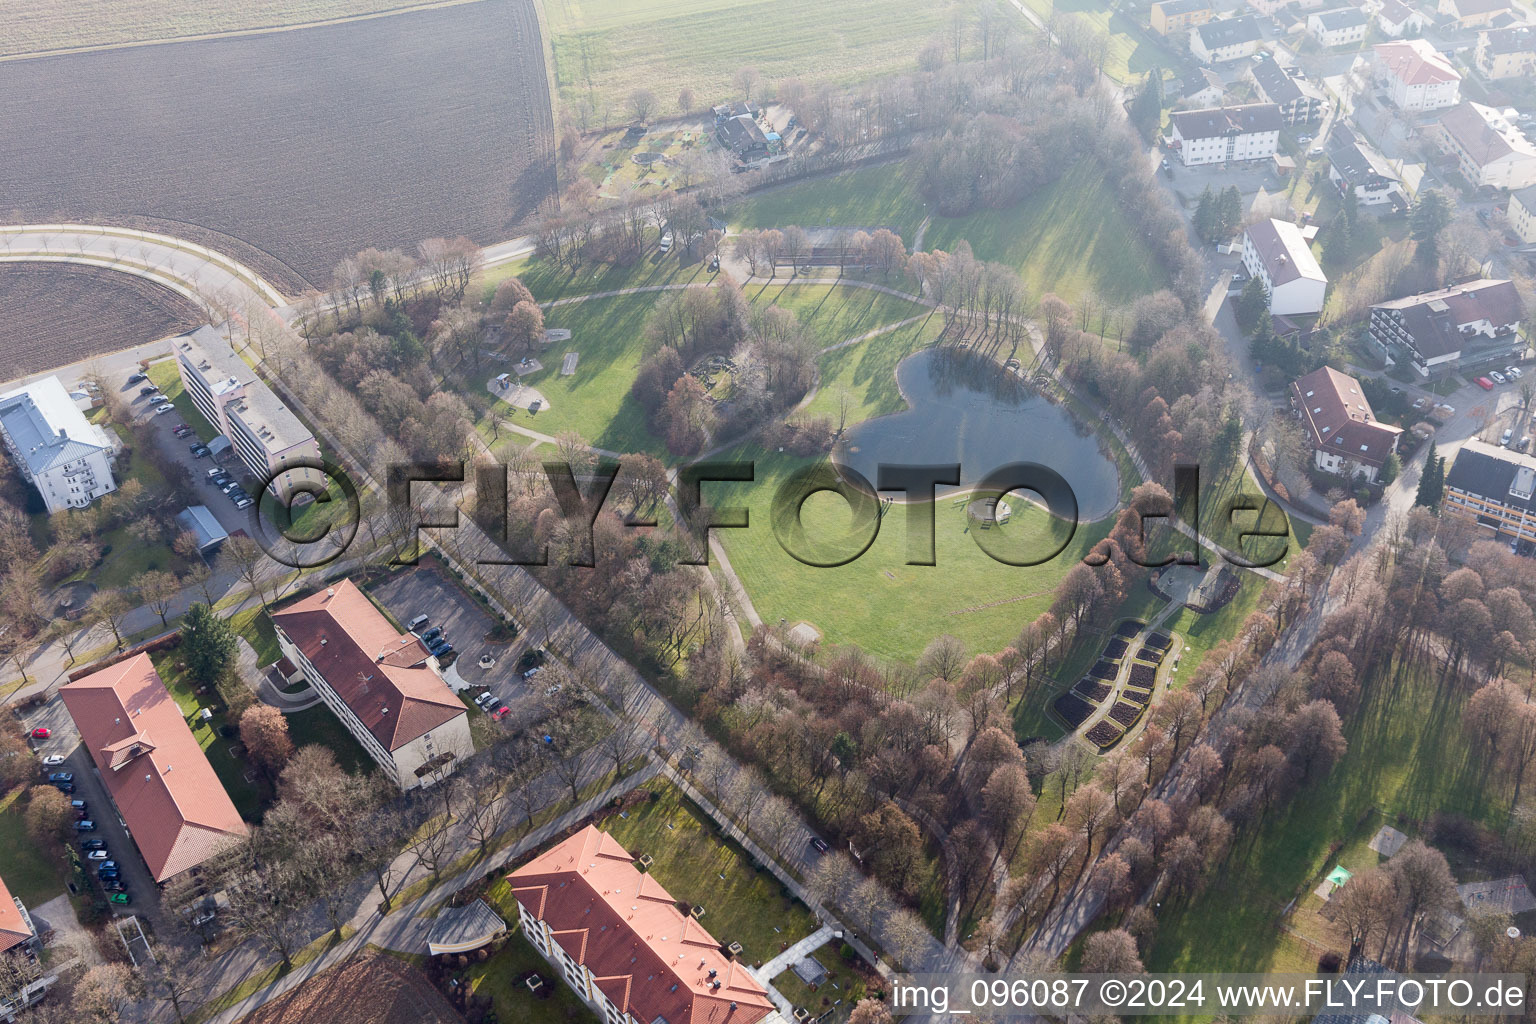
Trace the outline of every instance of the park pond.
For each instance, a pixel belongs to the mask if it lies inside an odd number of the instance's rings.
[[[862,422],[848,429],[834,455],[834,462],[857,471],[874,484],[880,464],[960,464],[962,489],[974,486],[995,469],[1014,462],[1038,462],[1062,475],[1075,493],[1080,521],[1090,521],[1110,514],[1119,502],[1119,483],[1116,465],[1103,451],[1097,435],[1074,418],[1067,409],[1048,400],[1017,375],[1004,371],[993,361],[968,350],[938,347],[921,350],[902,361],[896,368],[897,383],[909,409]]]

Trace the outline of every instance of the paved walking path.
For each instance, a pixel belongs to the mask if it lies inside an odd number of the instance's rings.
[[[769,985],[772,979],[813,952],[832,938],[834,930],[829,925],[824,925],[812,934],[800,940],[753,972],[763,984]]]

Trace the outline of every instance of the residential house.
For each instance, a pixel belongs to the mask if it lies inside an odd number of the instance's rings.
[[[1322,310],[1327,286],[1327,279],[1312,253],[1308,242],[1296,224],[1268,218],[1257,222],[1245,229],[1242,256],[1244,265],[1251,276],[1261,281],[1269,298],[1269,310],[1272,315],[1316,314]]]
[[[1528,245],[1536,243],[1536,185],[1510,193],[1507,218],[1512,229],[1519,238]]]
[[[568,985],[607,1024],[655,1024],[659,1022],[708,1022],[712,1024],[785,1024],[767,990],[740,958],[734,957],[651,875],[637,869],[634,855],[596,825],[588,825],[507,876],[518,907],[522,933]]]
[[[1320,9],[1325,6],[1326,0],[1247,0],[1247,5],[1260,15],[1272,18],[1282,18],[1292,11],[1300,12]]]
[[[769,138],[755,117],[745,114],[728,117],[716,126],[716,136],[721,145],[739,159],[749,161],[765,158],[771,154]]]
[[[1378,422],[1357,379],[1325,365],[1293,382],[1289,389],[1292,408],[1304,427],[1313,453],[1314,464],[1318,469],[1350,478],[1362,477],[1372,483],[1377,482],[1388,459],[1396,451],[1402,428]]]
[[[1160,0],[1149,7],[1150,28],[1164,36],[1182,35],[1192,28],[1210,21],[1216,14],[1209,0]]]
[[[1464,443],[1447,469],[1441,507],[1442,516],[1473,522],[1491,531],[1493,536],[1508,541],[1525,553],[1530,553],[1536,544],[1536,455],[1521,453],[1474,438]]]
[[[1190,166],[1270,159],[1276,151],[1283,120],[1277,105],[1264,103],[1174,112],[1170,116],[1171,125],[1169,137],[1183,164]]]
[[[1327,147],[1330,181],[1345,195],[1352,193],[1359,203],[1370,206],[1394,203],[1406,206],[1407,197],[1400,177],[1385,156],[1343,124],[1336,124],[1331,132]]]
[[[1442,114],[1433,134],[1443,151],[1455,157],[1461,174],[1473,185],[1518,190],[1536,184],[1536,148],[1513,122],[1513,111],[1501,111],[1482,104],[1466,101]]]
[[[0,438],[22,478],[38,491],[49,514],[72,508],[84,508],[97,498],[117,489],[114,475],[116,447],[112,436],[103,428],[89,422],[56,376],[49,376],[0,396]]]
[[[1430,22],[1426,15],[1419,10],[1399,0],[1384,0],[1375,17],[1378,28],[1387,36],[1393,39],[1416,35],[1422,32]]]
[[[1318,122],[1324,115],[1327,104],[1322,91],[1292,70],[1283,68],[1271,57],[1267,57],[1252,67],[1250,74],[1261,100],[1277,105],[1285,125],[1294,126]]]
[[[197,868],[224,848],[248,835],[248,829],[187,723],[184,712],[168,692],[148,654],[140,653],[61,686],[59,693],[117,813],[156,882],[163,882]]]
[[[1310,14],[1307,20],[1307,30],[1322,46],[1331,48],[1356,45],[1363,42],[1369,20],[1361,9],[1354,7],[1346,7]]]
[[[1375,77],[1379,85],[1387,90],[1393,104],[1402,111],[1426,111],[1452,107],[1460,102],[1459,92],[1461,77],[1448,59],[1424,39],[1410,39],[1375,45]]]
[[[1226,93],[1226,86],[1219,75],[1209,68],[1199,68],[1183,80],[1183,91],[1178,101],[1181,105],[1193,108],[1208,108],[1220,105]]]
[[[273,612],[271,617],[283,657],[318,691],[325,704],[397,786],[405,790],[430,785],[454,771],[460,761],[474,754],[465,706],[442,679],[437,660],[414,634],[401,634],[354,583],[345,580]]]
[[[1371,306],[1369,322],[1370,339],[1391,358],[1406,360],[1420,378],[1440,378],[1459,369],[1503,364],[1521,357],[1527,345],[1520,335],[1521,299],[1509,280],[1480,279]]]
[[[1251,56],[1257,52],[1263,40],[1263,33],[1257,20],[1251,16],[1246,15],[1217,21],[1211,21],[1189,29],[1190,51],[1202,63],[1219,63]]]
[[[1530,76],[1536,68],[1536,29],[1529,25],[1519,25],[1510,27],[1480,31],[1474,57],[1476,68],[1488,79],[1504,79]]]
[[[715,123],[718,125],[731,118],[739,116],[756,117],[760,110],[758,106],[747,101],[737,101],[714,106],[712,110]]]
[[[234,351],[218,328],[205,326],[175,339],[173,349],[187,394],[211,426],[227,439],[242,463],[275,496],[289,504],[299,494],[318,496],[327,485],[326,473],[311,466],[294,464],[319,462],[319,447],[311,432]]]
[[[1438,0],[1437,13],[1462,28],[1490,27],[1501,21],[1512,20],[1512,0]]]

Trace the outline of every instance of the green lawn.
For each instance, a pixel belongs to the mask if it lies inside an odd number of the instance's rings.
[[[504,420],[552,435],[574,429],[591,445],[616,451],[644,451],[661,454],[663,442],[649,431],[642,408],[629,397],[629,389],[647,349],[644,333],[645,321],[660,298],[656,292],[588,299],[548,309],[545,322],[551,327],[572,330],[572,341],[554,344],[540,356],[545,368],[523,379],[545,397],[549,406],[534,414],[498,401],[496,407]],[[788,283],[754,287],[748,295],[755,305],[779,304],[793,310],[821,345],[829,345],[924,312],[922,305],[874,290],[824,284]],[[560,376],[560,364],[566,350],[581,354],[575,375]],[[482,375],[488,380],[496,372],[488,368]]]
[[[811,623],[829,644],[853,643],[880,657],[912,661],[935,635],[954,633],[973,651],[996,651],[1011,642],[1021,627],[1049,607],[1057,581],[1113,525],[1109,519],[1080,526],[1062,554],[1040,565],[1019,568],[993,560],[969,537],[966,511],[949,500],[940,501],[935,511],[935,566],[907,566],[905,512],[897,508],[884,522],[874,543],[856,560],[831,569],[805,565],[781,548],[770,520],[774,492],[795,471],[815,460],[752,449],[723,454],[755,461],[755,483],[706,485],[705,500],[715,505],[745,505],[750,511],[750,528],[717,532],[764,622]],[[993,529],[996,537],[1036,552],[1049,551],[1060,539],[1046,513],[1032,505],[1022,505],[1009,524]],[[841,499],[825,494],[812,497],[803,508],[806,531],[816,537],[841,538],[849,528],[850,515]]]
[[[211,442],[220,432],[205,419],[185,391],[176,359],[169,359],[152,363],[148,372],[151,382],[159,387],[163,396],[173,402],[180,422],[186,423],[204,443]]]
[[[962,240],[968,241],[978,259],[1001,262],[1021,269],[1031,301],[1050,291],[1073,303],[1087,290],[1121,305],[1166,285],[1166,278],[1140,242],[1132,238],[1129,226],[1095,168],[1085,162],[1067,171],[1059,180],[1004,210],[982,210],[960,217],[934,216],[923,237],[924,250],[952,249]],[[898,161],[766,190],[741,202],[730,219],[734,229],[798,226],[888,227],[900,234],[910,249],[926,212],[909,165]]]
[[[1460,725],[1464,693],[1443,690],[1417,669],[1404,675],[1363,680],[1363,708],[1344,724],[1350,750],[1328,779],[1315,782],[1286,805],[1262,816],[1262,829],[1254,838],[1242,837],[1226,867],[1215,873],[1210,888],[1191,903],[1166,906],[1160,915],[1156,943],[1146,961],[1150,971],[1206,970],[1247,971],[1314,969],[1317,952],[1287,938],[1281,930],[1280,911],[1294,897],[1304,896],[1340,858],[1334,844],[1346,855],[1374,820],[1415,831],[1398,818],[1422,822],[1445,810],[1485,827],[1502,828],[1509,809],[1504,783],[1491,784],[1470,751]],[[1347,867],[1368,865],[1345,858]]]
[[[27,833],[24,819],[26,787],[18,787],[0,798],[0,878],[11,892],[31,909],[65,892],[66,863],[63,858],[39,846]]]
[[[904,163],[886,163],[769,188],[747,195],[729,217],[732,231],[799,226],[808,228],[829,225],[871,229],[885,227],[899,234],[910,248],[926,210],[911,181]]]
[[[193,734],[241,817],[249,822],[258,820],[263,809],[260,791],[255,783],[246,781],[245,774],[255,770],[230,752],[231,741],[221,737],[216,726],[223,724],[222,704],[212,686],[199,694],[185,672],[177,668],[176,650],[151,655],[156,668],[170,694],[180,708]],[[196,716],[199,708],[208,707],[216,710],[214,718],[207,722]]]
[[[762,80],[751,93],[755,100],[773,83],[796,75],[806,82],[848,82],[916,68],[918,51],[947,24],[947,7],[917,0],[842,0],[833,11],[817,0],[549,0],[545,5],[554,58],[554,73],[564,106],[591,100],[598,122],[622,123],[632,119],[625,100],[634,88],[653,89],[659,100],[658,116],[675,115],[678,91],[686,86],[695,92],[694,108],[743,97],[732,81],[743,66],[756,67]]]
[[[700,923],[721,943],[740,942],[747,963],[766,962],[788,945],[816,931],[816,922],[806,906],[781,895],[780,884],[766,868],[756,870],[743,850],[719,836],[713,821],[670,784],[652,783],[660,798],[635,805],[624,812],[628,818],[615,815],[604,820],[600,826],[637,857],[648,853],[654,860],[649,872],[677,899],[703,905],[706,912]]]
[[[841,940],[832,940],[811,953],[827,972],[826,978],[813,990],[802,981],[791,968],[772,978],[772,984],[794,1007],[804,1007],[816,1016],[833,1010],[833,1016],[825,1019],[831,1024],[839,1024],[846,1019],[865,991],[865,982],[854,968],[844,963],[839,955]]]
[[[1108,76],[1122,83],[1138,79],[1155,67],[1166,69],[1179,66],[1181,62],[1154,31],[1143,27],[1121,12],[1108,10],[1101,0],[1026,0],[1030,8],[1048,23],[1052,13],[1072,13],[1086,19],[1094,28],[1108,35],[1108,47],[1104,68]],[[1139,9],[1136,16],[1142,17]]]
[[[1065,172],[1060,179],[1004,210],[983,210],[956,218],[935,218],[924,237],[924,250],[949,249],[963,239],[970,243],[976,258],[1020,267],[1032,301],[1049,291],[1074,304],[1087,290],[1112,303],[1123,304],[1166,285],[1165,275],[1129,226],[1103,182],[1101,175],[1086,161]]]
[[[908,407],[898,388],[895,371],[901,360],[932,343],[943,330],[942,315],[933,316],[861,343],[825,353],[819,360],[820,380],[817,392],[805,409],[808,415],[824,416],[836,423],[842,413],[841,404],[847,402],[847,422],[851,424],[875,417],[900,412]]]
[[[522,935],[515,901],[505,880],[498,880],[487,893],[487,899],[509,924],[509,936],[504,946],[483,963],[474,964],[464,972],[463,979],[474,994],[491,996],[497,1020],[522,1024],[596,1024],[598,1017],[569,988],[556,970]],[[543,999],[529,991],[521,979],[531,972],[538,972],[543,980]]]
[[[327,747],[335,754],[340,767],[349,772],[368,772],[377,767],[358,741],[339,723],[332,712],[323,703],[311,708],[287,716],[290,737],[296,748],[304,745],[317,744]]]

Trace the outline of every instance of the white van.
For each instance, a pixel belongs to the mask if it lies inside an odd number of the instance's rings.
[[[429,621],[429,617],[425,614],[421,614],[410,620],[405,626],[408,631],[414,632],[422,627]]]

